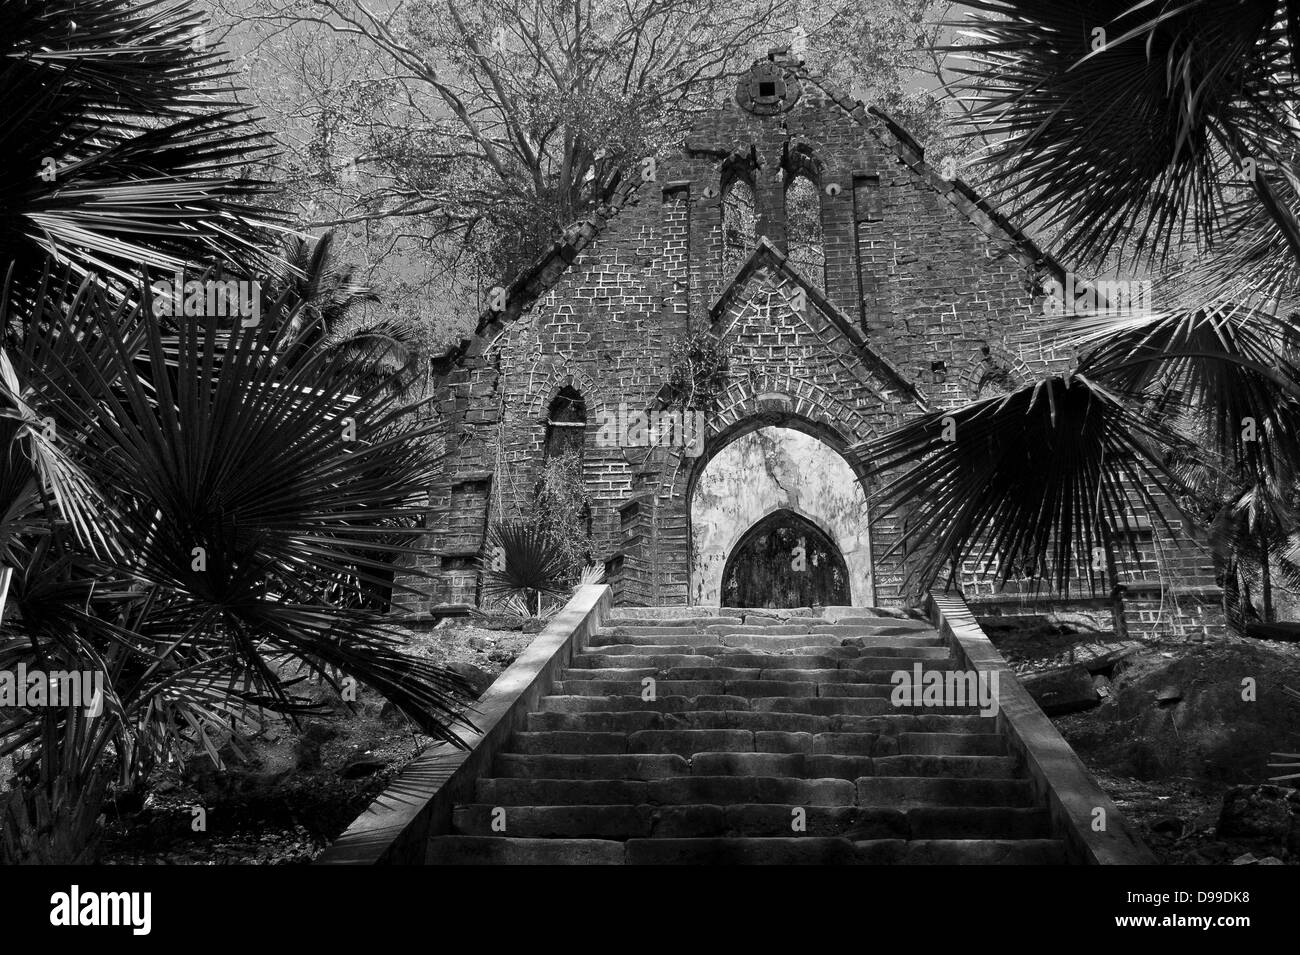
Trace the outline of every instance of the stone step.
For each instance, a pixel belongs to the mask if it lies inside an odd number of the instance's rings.
[[[584,652],[575,656],[567,673],[573,674],[577,671],[612,669],[661,669],[679,667],[720,667],[764,670],[777,669],[835,669],[873,671],[911,670],[914,663],[921,663],[926,669],[947,670],[957,667],[947,652],[941,650],[941,655],[929,658],[918,655],[906,657],[874,656],[854,656],[838,657],[827,654],[809,655],[746,653],[740,650],[716,655],[675,653],[667,654]]]
[[[892,626],[911,629],[933,629],[933,625],[927,620],[918,619],[909,617],[891,617],[867,615],[844,615],[831,621],[835,626],[862,627]]]
[[[528,805],[507,807],[489,804],[457,805],[452,812],[452,834],[471,836],[490,836],[498,838],[595,839],[624,839],[654,836],[658,816],[668,808],[649,805],[572,805],[540,806]],[[709,806],[721,817],[723,809]],[[671,807],[681,809],[695,807]]]
[[[885,812],[901,814],[907,821],[907,837],[911,840],[1021,840],[1045,839],[1051,836],[1051,820],[1046,809],[999,806],[946,806],[939,807],[887,808]],[[855,811],[868,820],[876,818],[873,814],[881,810],[871,807],[858,807]],[[856,840],[880,838],[858,831],[849,834]]]
[[[1006,779],[1017,777],[1016,760],[1006,756],[990,756],[915,754],[871,756],[835,754],[771,753],[762,752],[746,753],[715,752],[696,754],[690,758],[690,772],[694,775],[728,775],[791,776],[795,778],[824,778],[855,779],[876,775],[963,778]]]
[[[891,736],[904,732],[986,733],[995,731],[994,720],[973,716],[893,715],[874,717],[846,716],[816,716],[807,714],[760,712],[746,710],[690,711],[675,713],[637,711],[541,712],[528,714],[525,729],[529,732],[565,731],[606,733],[656,729],[741,729],[753,731],[782,731],[796,733],[862,733]]]
[[[622,841],[575,839],[507,839],[450,835],[430,838],[425,862],[429,865],[570,865],[623,864],[627,847]]]
[[[660,678],[649,673],[633,679],[570,679],[568,674],[554,685],[556,695],[575,696],[608,696],[635,695],[639,700],[652,685],[655,696],[684,696],[689,698],[704,696],[732,696],[750,699],[766,697],[837,697],[880,698],[890,701],[897,684],[806,680],[785,680],[757,678],[728,680],[718,679],[682,679]],[[924,704],[907,698],[895,708],[902,710],[924,708]],[[653,685],[641,682],[648,679],[654,680]],[[828,671],[837,674],[842,671]]]
[[[566,673],[565,678],[553,684],[553,692],[559,695],[605,697],[624,695],[642,699],[648,689],[639,682],[615,680],[569,680]],[[654,696],[678,696],[687,697],[736,695],[725,693],[725,681],[680,680],[672,681],[664,679],[654,681]],[[808,695],[815,695],[815,685],[812,685],[812,692]]]
[[[715,628],[675,626],[663,621],[657,621],[650,624],[609,626],[604,624],[598,628],[593,636],[593,643],[596,638],[616,643],[620,638],[637,639],[652,637],[673,638],[686,642],[699,642],[709,638],[709,630],[718,629],[724,630],[733,627],[743,629],[743,625],[738,621],[733,624],[720,624]],[[809,628],[805,627],[790,632],[807,634]]]
[[[671,806],[645,804],[505,806],[483,803],[456,806],[453,814],[452,833],[461,835],[515,838],[608,839],[734,837],[846,837],[856,840],[899,839],[1032,839],[1047,836],[1050,822],[1046,810],[980,807],[912,808],[807,807],[784,804],[683,805]]]
[[[906,842],[902,864],[911,865],[1064,865],[1068,863],[1065,846],[1061,840],[1047,839],[931,839]]]
[[[745,613],[742,622],[746,625],[763,626],[786,625],[803,625],[807,626],[833,623],[831,619],[823,616],[809,615],[803,615],[784,617],[776,617],[765,614],[755,613]],[[717,623],[723,623],[720,619]]]
[[[772,668],[758,671],[758,679],[775,681],[853,684],[875,684],[894,685],[891,681],[894,673],[901,669],[905,672],[909,672],[904,668],[877,670],[866,670],[845,667],[828,669],[790,669]]]
[[[898,735],[898,754],[903,755],[1001,756],[1007,753],[1005,738],[997,733],[986,733],[982,734],[968,733],[908,732]]]
[[[893,755],[876,757],[844,755],[715,751],[695,753],[688,758],[679,754],[657,753],[616,754],[536,754],[502,753],[496,759],[494,775],[509,778],[653,780],[691,775],[710,776],[734,775],[853,780],[867,776],[941,776],[953,778],[1014,778],[1016,769],[1014,760],[1004,756]]]
[[[673,617],[651,617],[641,618],[623,615],[616,615],[604,620],[603,625],[607,628],[636,627],[653,626],[692,629],[698,629],[710,625],[742,624],[743,620],[741,616],[734,615],[716,616],[692,615]]]
[[[617,607],[607,623],[643,623],[665,621],[692,620],[716,621],[730,618],[780,622],[815,620],[836,622],[846,618],[859,618],[893,620],[924,620],[914,611],[898,608],[845,607],[793,608],[746,608],[705,606]]]
[[[897,707],[886,697],[849,697],[779,696],[750,698],[721,694],[690,697],[681,695],[665,695],[661,684],[655,700],[645,700],[633,693],[611,695],[575,694],[542,697],[542,710],[549,712],[615,712],[638,711],[666,713],[701,711],[733,710],[830,716],[948,715],[965,716],[974,714],[968,707],[937,707],[915,706]]]
[[[755,616],[772,619],[803,618],[816,617],[835,620],[840,616],[865,614],[894,617],[908,617],[912,612],[901,608],[870,608],[858,607],[748,608],[701,605],[681,606],[683,605],[652,607],[622,606],[614,609],[615,617],[641,621],[645,620],[674,619],[693,616],[714,619],[720,616]]]
[[[873,776],[906,776],[945,777],[951,779],[1010,779],[1019,776],[1017,759],[1007,756],[950,755],[923,755],[910,754],[873,758]]]
[[[542,711],[571,713],[590,712],[617,712],[638,711],[664,713],[679,713],[698,710],[751,710],[750,701],[744,698],[719,695],[698,697],[674,696],[665,695],[661,692],[652,700],[643,700],[637,695],[625,694],[606,696],[584,695],[556,695],[543,697],[540,703]]]
[[[1035,799],[1031,781],[1016,779],[955,779],[936,777],[877,776],[859,778],[856,782],[858,805],[864,807],[892,807],[900,809],[934,806],[1000,806],[1019,808],[1032,806]]]
[[[945,661],[951,659],[951,652],[948,647],[940,645],[919,645],[914,643],[902,646],[895,645],[897,638],[887,638],[887,642],[873,643],[868,646],[843,646],[833,651],[843,660],[858,661],[870,658],[905,658],[900,664],[886,663],[883,667],[896,666],[910,667],[915,662]]]
[[[559,864],[675,864],[698,865],[723,864],[959,864],[1052,865],[1066,862],[1063,844],[1056,840],[867,840],[855,842],[846,838],[792,837],[788,838],[636,839],[626,841],[583,839],[524,839],[465,836],[439,836],[430,840],[426,860],[429,865],[466,864],[554,865]]]
[[[631,864],[735,865],[930,864],[986,864],[1031,865],[1065,864],[1064,844],[1056,840],[868,840],[855,842],[846,838],[794,838],[634,839],[627,842],[626,863]]]
[[[525,724],[525,732],[629,732],[645,729],[661,729],[680,723],[685,728],[746,728],[738,726],[733,727],[720,719],[717,726],[703,726],[693,727],[676,714],[668,714],[643,710],[614,711],[597,711],[581,713],[561,712],[536,712],[528,714]]]
[[[679,642],[664,644],[599,643],[599,634],[597,634],[582,652],[586,654],[613,655],[643,655],[647,654],[664,655],[695,655],[703,652],[704,648],[700,644]]]
[[[586,680],[594,680],[636,682],[647,676],[667,679],[668,669],[696,669],[688,667],[680,668],[634,667],[608,667],[586,668],[576,667],[567,669],[562,676],[565,681]]]
[[[504,753],[497,756],[493,775],[506,778],[651,780],[691,775],[690,762],[682,756],[663,754],[581,755],[537,755]]]
[[[892,669],[868,670],[847,667],[815,668],[744,668],[727,666],[687,665],[660,667],[631,667],[571,668],[564,673],[564,680],[605,680],[631,682],[639,682],[647,677],[670,681],[716,681],[767,680],[791,682],[834,683],[874,683],[891,684],[894,674],[901,671],[911,676],[911,668],[897,667]]]
[[[601,629],[592,636],[588,644],[589,649],[619,646],[664,648],[684,646],[691,647],[729,647],[772,650],[780,650],[843,646],[842,639],[831,635],[816,635],[805,633],[778,636],[764,633],[710,634],[686,634],[679,632],[658,634],[630,633],[623,629],[611,632]],[[651,652],[679,652],[675,650],[658,649]]]
[[[756,698],[746,701],[749,705],[745,707],[735,707],[757,711],[804,713],[818,715],[844,715],[877,716],[914,714],[919,715],[973,715],[979,711],[970,707],[912,705],[896,706],[888,697],[878,696],[832,695],[828,694],[816,697],[801,696]]]
[[[855,782],[839,779],[794,779],[770,777],[693,776],[660,779],[648,781],[490,778],[477,781],[475,798],[480,802],[496,805],[592,805],[638,803],[675,805],[690,804],[722,805],[770,803],[810,806],[854,806],[856,791]]]
[[[867,733],[819,733],[780,731],[759,731],[725,728],[721,729],[643,729],[630,732],[558,731],[520,732],[511,737],[509,752],[523,755],[638,754],[673,754],[690,757],[702,753],[759,753],[862,756],[935,755],[999,756],[1005,754],[1005,742],[996,734],[904,732],[896,736]]]
[[[839,668],[815,669],[801,669],[718,667],[578,667],[565,670],[563,680],[606,680],[639,683],[649,676],[656,681],[719,680],[724,682],[743,680],[773,680],[781,682],[846,683],[886,683],[897,686],[897,673],[906,673],[909,679],[914,675],[910,664],[880,669],[864,669],[850,666],[843,660]],[[952,670],[952,666],[945,660],[942,667],[935,667],[927,661],[918,661],[926,670]],[[871,659],[887,665],[892,657],[882,656]],[[618,657],[605,657],[612,661]]]
[[[852,841],[846,838],[794,837],[783,838],[765,838],[633,839],[626,842],[627,864],[672,865],[845,865],[859,863],[858,853]]]
[[[492,777],[478,779],[475,783],[475,800],[481,803],[509,806],[554,805],[584,806],[614,804],[640,804],[652,802],[650,795],[651,782],[627,780],[521,779]]]
[[[713,639],[720,640],[722,645],[767,650],[781,650],[805,646],[822,646],[874,651],[886,647],[893,652],[878,655],[898,655],[911,652],[922,647],[941,648],[946,656],[949,651],[947,646],[937,634],[879,634],[856,637],[843,637],[826,633],[812,633],[805,635],[781,636],[769,636],[758,634],[725,635]]]
[[[632,634],[624,632],[606,632],[600,629],[589,641],[588,647],[604,652],[615,652],[604,648],[655,647],[654,653],[671,653],[690,652],[690,648],[727,647],[768,651],[796,651],[817,653],[820,648],[870,649],[874,655],[899,655],[923,647],[943,647],[946,655],[947,647],[938,635],[908,634],[843,637],[827,633],[776,635],[757,633],[707,634],[692,642],[679,632],[660,634]],[[876,652],[883,647],[896,652],[886,654]]]
[[[915,664],[919,664],[926,670],[934,670],[944,672],[959,669],[958,664],[946,654],[941,657],[926,658],[921,656],[867,656],[843,658],[838,661],[838,669],[880,674],[887,673],[891,675],[901,670],[910,674]]]
[[[929,622],[909,619],[879,618],[860,617],[862,618],[844,618],[825,625],[814,625],[810,631],[814,633],[830,633],[848,636],[865,636],[880,632],[895,633],[915,632],[938,635]]]
[[[697,753],[718,751],[737,752],[754,752],[754,733],[748,730],[726,729],[680,730],[640,730],[629,733],[554,732],[523,732],[512,735],[509,751],[524,754],[610,754],[633,753],[673,754],[689,757]]]
[[[864,660],[868,658],[906,658],[897,664],[891,662],[872,666],[868,668],[886,668],[894,666],[908,666],[917,661],[945,661],[951,658],[950,650],[942,645],[898,646],[891,643],[866,648],[824,645],[812,647],[791,646],[759,651],[749,648],[734,646],[724,646],[714,643],[690,644],[611,644],[598,646],[586,653],[608,657],[658,655],[709,657],[723,665],[749,666],[733,658],[760,656],[768,657],[801,656],[829,657],[844,661]],[[699,660],[690,660],[681,665],[702,665]]]
[[[808,623],[772,621],[767,623],[723,624],[712,624],[703,628],[705,633],[715,635],[754,635],[783,636],[806,635],[818,629],[826,629],[832,625],[823,622],[815,628]]]
[[[585,651],[575,655],[566,674],[572,674],[579,670],[597,670],[613,668],[660,668],[678,666],[699,666],[730,665],[720,662],[719,658],[691,653],[634,653],[620,654]]]

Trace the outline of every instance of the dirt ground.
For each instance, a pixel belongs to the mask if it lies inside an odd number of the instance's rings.
[[[1112,696],[1093,709],[1054,718],[1056,726],[1162,863],[1180,865],[1243,863],[1273,858],[1288,864],[1300,864],[1300,854],[1273,840],[1222,836],[1218,830],[1225,794],[1239,786],[1261,784],[1286,771],[1268,767],[1273,752],[1300,752],[1300,705],[1281,691],[1284,686],[1300,689],[1300,645],[1295,643],[1221,637],[1201,643],[1152,643],[1108,672]],[[1083,647],[1114,636],[1041,621],[1011,627],[987,620],[985,629],[1016,672],[1024,674],[1075,661]],[[1243,699],[1245,678],[1254,680],[1254,699]],[[1162,703],[1156,697],[1178,695]]]
[[[100,847],[100,860],[107,864],[290,864],[311,862],[430,740],[373,692],[361,687],[355,705],[345,704],[331,688],[319,684],[311,693],[328,708],[323,714],[294,723],[271,715],[245,742],[222,747],[226,767],[219,771],[206,756],[196,755],[183,767],[156,771],[145,797],[121,796],[109,808]],[[440,627],[404,631],[411,652],[445,664],[462,667],[467,678],[490,684],[532,640],[535,633],[491,629],[460,619],[445,621]]]

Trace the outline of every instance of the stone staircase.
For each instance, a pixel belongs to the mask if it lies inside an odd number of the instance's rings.
[[[763,864],[1053,864],[1066,862],[1064,843],[1051,837],[1048,814],[990,717],[967,708],[893,704],[891,675],[899,670],[952,668],[951,652],[925,620],[891,611],[839,609],[823,616],[725,609],[726,616],[699,616],[699,608],[620,610],[602,627],[495,760],[490,776],[476,780],[475,802],[455,807],[451,833],[429,839],[428,864],[594,863]]]

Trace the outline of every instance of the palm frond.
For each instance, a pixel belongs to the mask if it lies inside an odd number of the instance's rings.
[[[1195,423],[1194,430],[1205,452],[1261,481],[1266,475],[1281,482],[1300,460],[1300,368],[1288,357],[1287,339],[1294,333],[1287,323],[1262,310],[1228,304],[1146,315],[1099,315],[1070,318],[1070,325],[1056,329],[1061,343],[1090,349],[1079,359],[1078,371],[1132,402],[1157,402],[1167,417],[1177,414]]]
[[[1004,582],[1027,566],[1062,593],[1073,585],[1095,586],[1098,580],[1097,547],[1108,553],[1130,526],[1133,509],[1142,506],[1163,521],[1175,488],[1161,466],[1159,448],[1176,437],[1092,380],[1077,374],[1045,379],[953,411],[931,413],[853,450],[869,472],[888,481],[877,497],[883,513],[904,519],[904,534],[890,552],[905,551],[909,583],[925,589],[966,561],[997,562],[996,575]]]
[[[487,545],[490,555],[484,559],[484,590],[488,595],[503,597],[513,594],[526,595],[533,593],[544,596],[561,597],[567,593],[564,584],[567,568],[562,549],[536,524],[523,521],[495,522],[489,530]]]
[[[605,567],[597,564],[587,564],[581,569],[578,581],[575,586],[591,585],[604,583],[606,576],[606,572]]]
[[[0,11],[0,88],[5,89],[6,105],[0,124],[0,264],[17,263],[17,285],[26,290],[40,273],[47,255],[78,270],[129,283],[142,265],[170,271],[210,260],[249,274],[266,270],[273,259],[265,253],[265,231],[279,219],[259,204],[269,185],[250,176],[246,169],[269,156],[270,142],[230,93],[226,59],[216,47],[194,42],[206,19],[186,0],[50,0],[42,3],[5,3]]]
[[[411,714],[430,735],[453,742],[465,698],[459,677],[401,651],[400,640],[377,614],[339,600],[340,589],[390,587],[393,561],[413,550],[400,533],[416,526],[437,464],[428,433],[382,383],[363,388],[347,362],[320,354],[289,364],[276,344],[277,320],[258,328],[219,328],[216,317],[180,324],[170,340],[141,307],[103,322],[82,350],[107,344],[111,365],[80,355],[80,376],[63,384],[70,427],[80,436],[82,461],[115,504],[116,534],[125,557],[116,570],[160,593],[138,632],[161,648],[181,638],[187,652],[228,659],[227,669],[252,682],[251,701],[290,711],[295,704],[270,659],[280,654],[305,661],[316,672],[340,671],[372,687]],[[147,374],[135,374],[140,353],[148,358]],[[121,344],[139,339],[142,352]]]
[[[984,158],[996,183],[995,196],[1045,229],[1059,233],[1062,254],[1096,262],[1115,250],[1162,256],[1184,237],[1212,242],[1222,237],[1229,197],[1225,184],[1260,187],[1241,178],[1247,159],[1266,165],[1295,154],[1296,132],[1283,120],[1293,100],[1295,81],[1286,26],[1273,0],[1164,0],[1136,3],[1131,0],[972,0],[972,19],[955,24],[972,42],[952,50],[973,62],[964,71],[963,92],[978,134],[997,142]]]

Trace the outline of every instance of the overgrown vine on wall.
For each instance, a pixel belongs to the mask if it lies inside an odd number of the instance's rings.
[[[565,561],[569,582],[577,581],[584,567],[591,561],[595,549],[591,533],[591,499],[583,480],[581,455],[574,451],[566,451],[547,460],[542,466],[534,495],[534,518],[548,538],[560,549]]]
[[[730,373],[730,354],[726,341],[707,331],[684,334],[669,344],[669,371],[667,383],[669,390],[669,404],[687,408],[705,410],[713,407],[728,385]]]

